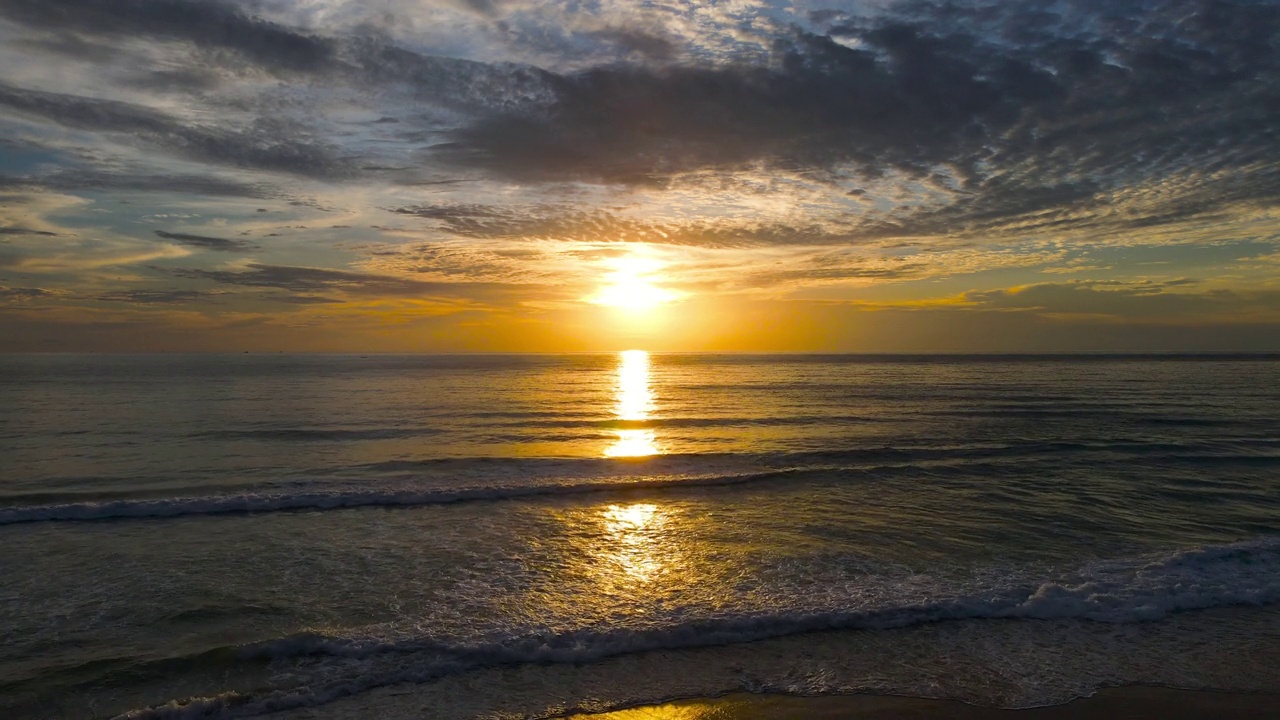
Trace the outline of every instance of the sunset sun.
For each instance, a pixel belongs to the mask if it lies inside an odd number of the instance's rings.
[[[660,274],[665,264],[651,258],[636,256],[629,256],[610,260],[606,265],[611,271],[604,277],[604,283],[595,294],[588,298],[589,302],[637,313],[647,311],[682,299],[686,294],[662,286],[663,279]]]

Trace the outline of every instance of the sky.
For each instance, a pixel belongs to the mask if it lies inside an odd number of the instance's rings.
[[[950,2],[772,0],[0,0],[0,351],[334,351],[343,352],[604,351],[1031,352],[1280,351],[1280,2],[1250,0],[957,0]]]

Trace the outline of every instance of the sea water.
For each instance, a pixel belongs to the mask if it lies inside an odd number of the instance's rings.
[[[594,355],[22,355],[0,356],[0,715],[13,718],[170,717],[539,717],[741,690],[804,693],[889,692],[1015,708],[1059,702],[1111,685],[1150,683],[1192,688],[1280,691],[1280,363],[1266,357],[957,357],[669,355],[634,352]]]

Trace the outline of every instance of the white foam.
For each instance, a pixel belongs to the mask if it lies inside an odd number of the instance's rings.
[[[221,717],[245,717],[283,709],[315,706],[385,685],[421,682],[486,667],[532,663],[591,663],[615,656],[652,651],[738,644],[820,630],[885,630],[950,620],[1015,619],[1070,619],[1112,624],[1148,622],[1185,610],[1280,603],[1280,537],[1178,551],[1161,557],[1134,558],[1091,565],[1066,578],[1021,586],[1012,584],[923,601],[867,607],[746,613],[740,611],[664,625],[595,627],[560,633],[531,633],[478,643],[429,637],[345,637],[304,634],[239,648],[241,657],[282,662],[309,657],[308,667],[324,667],[335,673],[301,687],[246,697],[232,694],[143,709],[122,716],[130,719],[207,717],[212,709]]]
[[[362,490],[336,490],[317,492],[274,493],[270,492],[157,499],[135,499],[22,506],[0,508],[0,525],[57,521],[88,521],[178,517],[187,516],[371,507],[421,506],[474,501],[490,501],[536,496],[594,493],[615,490],[631,490],[734,485],[822,471],[807,469],[720,475],[687,476],[683,475],[640,478],[626,476],[585,481],[556,481],[519,485],[465,486],[453,488]]]

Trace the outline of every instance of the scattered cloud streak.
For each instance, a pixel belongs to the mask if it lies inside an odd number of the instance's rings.
[[[142,305],[151,305],[184,304],[209,297],[210,293],[187,290],[118,290],[107,292],[97,296],[97,300],[107,302],[117,302]]]
[[[167,271],[174,277],[209,281],[215,284],[284,290],[298,294],[305,299],[291,301],[303,304],[315,304],[323,301],[311,294],[327,292],[360,298],[404,297],[409,298],[446,297],[478,299],[512,294],[514,288],[494,283],[454,282],[432,282],[403,277],[317,268],[250,263],[240,270],[210,270],[187,268],[178,268]]]
[[[0,235],[33,235],[47,237],[56,237],[60,234],[54,232],[21,227],[0,227]]]
[[[163,239],[173,241],[183,245],[204,249],[227,252],[243,252],[256,250],[257,246],[244,241],[183,233],[168,232],[163,230],[156,230],[155,235]]]

